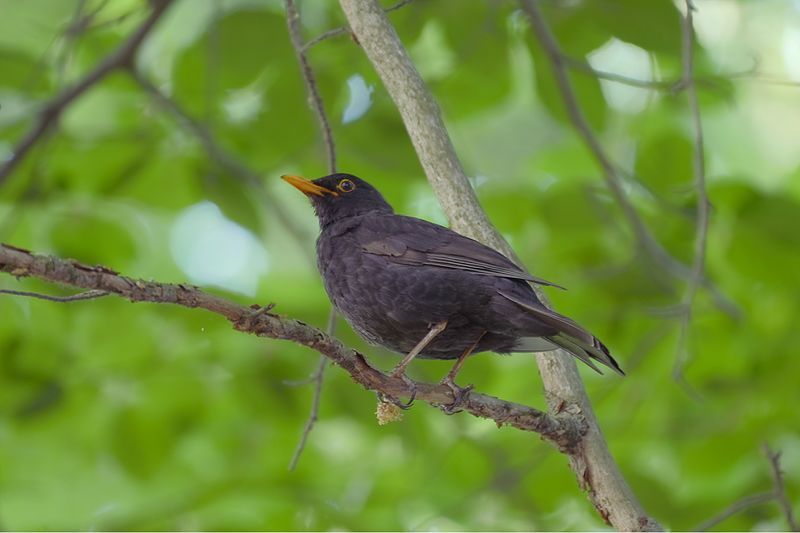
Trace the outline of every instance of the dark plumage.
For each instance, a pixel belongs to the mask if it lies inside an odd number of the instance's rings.
[[[321,233],[317,241],[318,265],[329,297],[355,330],[368,341],[407,355],[436,325],[446,322],[443,330],[420,350],[419,358],[457,359],[470,353],[489,351],[502,353],[544,351],[561,346],[599,372],[593,361],[600,362],[622,375],[622,370],[600,341],[572,320],[545,308],[528,283],[555,285],[528,274],[504,256],[480,243],[433,223],[397,214],[374,187],[352,174],[334,174],[311,181],[293,176],[282,177],[310,197],[320,223]]]

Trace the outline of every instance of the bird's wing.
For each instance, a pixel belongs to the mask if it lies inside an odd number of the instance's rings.
[[[619,365],[610,354],[607,348],[602,342],[571,319],[544,307],[530,304],[502,291],[498,290],[498,294],[515,303],[524,309],[535,314],[537,319],[559,331],[556,335],[547,336],[546,339],[570,352],[597,372],[603,374],[591,360],[597,361],[610,368],[621,375],[625,375]]]
[[[482,275],[524,280],[538,284],[563,288],[556,284],[529,274],[498,252],[474,240],[461,235],[441,226],[409,217],[393,216],[386,217],[382,224],[370,226],[359,239],[365,252],[385,256],[390,260],[400,264],[432,266],[459,270]]]

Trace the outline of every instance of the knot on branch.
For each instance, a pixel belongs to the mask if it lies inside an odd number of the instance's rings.
[[[262,316],[268,316],[277,317],[279,316],[271,312],[276,304],[270,303],[265,306],[254,304],[249,307],[249,311],[242,313],[240,317],[232,321],[235,330],[253,333],[260,336],[263,332],[259,326]]]

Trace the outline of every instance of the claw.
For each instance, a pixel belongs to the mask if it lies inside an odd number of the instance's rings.
[[[415,401],[417,390],[416,384],[403,372],[400,373],[394,372],[389,375],[394,378],[397,378],[402,380],[410,390],[410,397],[408,402],[403,402],[397,398],[389,395],[378,392],[378,397],[379,401],[391,403],[404,410],[409,409]]]
[[[441,381],[441,384],[446,385],[453,393],[454,400],[451,404],[439,406],[445,414],[451,415],[461,411],[461,407],[468,396],[470,391],[475,387],[471,384],[464,387],[458,386],[449,375]]]

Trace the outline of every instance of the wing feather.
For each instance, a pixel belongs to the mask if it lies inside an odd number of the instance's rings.
[[[538,284],[564,289],[564,287],[535,276],[523,270],[500,253],[472,239],[465,237],[446,228],[423,221],[406,217],[394,217],[394,223],[399,226],[378,231],[373,227],[365,231],[362,248],[365,252],[387,257],[390,261],[402,264],[448,268],[481,275],[523,280]]]

